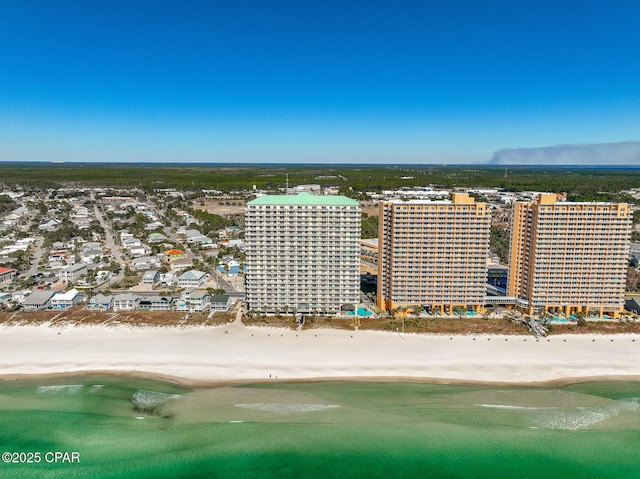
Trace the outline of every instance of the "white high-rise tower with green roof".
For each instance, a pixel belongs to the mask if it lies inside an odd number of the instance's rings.
[[[337,312],[346,304],[358,305],[359,299],[359,248],[361,211],[358,202],[345,196],[320,196],[307,193],[302,193],[295,195],[266,195],[258,197],[247,204],[245,229],[247,246],[246,271],[246,297],[248,309],[267,312]]]

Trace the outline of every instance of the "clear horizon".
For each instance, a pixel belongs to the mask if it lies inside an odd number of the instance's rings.
[[[56,2],[8,0],[0,8],[0,161],[168,163],[465,164],[547,162],[554,164],[593,165],[612,155],[626,167],[640,164],[640,49],[640,3],[626,0],[605,5],[594,1],[534,2],[523,6],[502,0],[440,4],[409,0],[399,4],[390,2],[281,1],[195,2],[158,1],[151,7],[141,2],[100,4],[71,0]],[[574,145],[597,145],[588,149],[574,149]]]

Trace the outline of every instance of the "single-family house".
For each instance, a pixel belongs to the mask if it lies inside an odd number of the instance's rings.
[[[25,300],[31,293],[31,291],[29,290],[20,290],[22,291],[17,291],[12,294],[11,300],[14,302],[22,304]]]
[[[176,311],[182,311],[197,312],[203,311],[209,307],[209,295],[206,290],[197,290],[190,287],[188,290],[184,291],[180,297],[176,302]]]
[[[60,269],[60,281],[68,283],[77,281],[81,275],[86,275],[88,271],[86,264],[79,263]]]
[[[176,274],[172,272],[167,272],[169,273],[160,274],[159,281],[160,285],[165,285],[170,287],[174,285],[176,283],[177,279]]]
[[[100,250],[104,249],[102,243],[94,241],[90,241],[92,242],[88,242],[83,245],[83,249],[84,251],[91,250]]]
[[[113,307],[114,301],[113,295],[108,295],[98,294],[90,299],[87,303],[85,309],[89,310],[98,311],[105,311],[109,310]]]
[[[193,261],[189,258],[185,257],[183,258],[179,258],[170,260],[169,263],[169,267],[174,271],[181,271],[188,268],[193,266]]]
[[[201,285],[206,281],[207,277],[207,273],[201,271],[195,270],[191,270],[182,274],[178,279],[178,287],[185,288],[196,288]]]
[[[122,240],[122,244],[124,248],[130,249],[136,247],[141,246],[142,244],[141,240],[138,239],[133,237],[129,237],[131,238],[126,238]]]
[[[183,234],[189,243],[194,242],[194,238],[196,238],[202,236],[201,232],[195,229],[186,229]]]
[[[151,221],[151,222],[146,225],[145,225],[144,229],[147,231],[152,231],[164,228],[164,224],[158,221]]]
[[[165,296],[147,296],[140,299],[137,309],[141,310],[154,311],[170,311],[174,309],[174,298]]]
[[[11,281],[15,278],[17,274],[17,270],[16,270],[12,268],[0,267],[0,284],[5,283],[7,283]]]
[[[148,255],[151,253],[151,248],[148,246],[144,244],[140,244],[140,245],[132,247],[129,248],[129,252],[132,257],[138,257]]]
[[[79,304],[83,296],[79,291],[74,288],[68,291],[64,292],[57,292],[51,297],[50,306],[51,309],[59,310],[63,310],[68,309]]]
[[[190,293],[188,300],[189,310],[193,312],[199,312],[204,311],[209,308],[209,303],[210,297],[209,293],[205,290],[195,290]]]
[[[92,249],[86,250],[86,249],[81,253],[80,254],[81,260],[85,263],[90,263],[94,262],[95,259],[98,258],[98,262],[102,257],[103,252],[102,249]]]
[[[38,230],[42,232],[53,232],[59,229],[60,227],[61,222],[55,219],[47,219],[46,221],[42,223],[38,226]]]
[[[159,266],[160,262],[157,257],[153,256],[142,256],[131,260],[131,264],[136,270],[141,271],[151,269]]]
[[[136,309],[140,300],[140,297],[129,293],[122,293],[115,296],[113,306],[114,311],[132,311]]]
[[[142,277],[142,283],[148,285],[153,285],[157,283],[159,281],[160,277],[160,273],[156,270],[149,270],[144,273]]]
[[[231,296],[227,295],[211,295],[210,300],[210,306],[209,306],[212,311],[228,311],[232,306],[233,302]]]
[[[48,308],[50,304],[50,301],[54,293],[53,291],[43,290],[36,290],[29,296],[25,300],[22,304],[23,311],[28,312],[40,311]]]
[[[153,244],[154,243],[162,243],[168,240],[168,238],[164,235],[160,233],[150,233],[148,237],[148,242]]]
[[[165,255],[169,262],[170,261],[177,259],[186,258],[187,256],[185,252],[181,250],[177,249],[171,249],[167,251],[166,250]]]

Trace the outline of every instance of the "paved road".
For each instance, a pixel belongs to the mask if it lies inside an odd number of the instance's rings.
[[[42,236],[38,236],[35,242],[32,246],[36,249],[33,257],[31,266],[28,272],[27,271],[27,276],[36,275],[38,266],[44,251],[43,248],[43,243],[44,239]]]
[[[120,272],[107,283],[97,288],[103,289],[107,285],[122,280],[124,277],[124,271],[125,263],[122,258],[116,244],[110,227],[105,220],[97,205],[95,203],[95,197],[92,192],[92,199],[94,202],[94,215],[102,227],[105,231],[105,239],[106,245],[111,251],[111,255],[120,266]]]

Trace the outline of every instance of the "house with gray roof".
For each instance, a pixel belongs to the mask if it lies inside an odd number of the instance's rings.
[[[114,302],[113,307],[114,311],[132,311],[136,309],[140,301],[140,297],[129,293],[122,293],[114,296]]]
[[[159,281],[160,277],[160,273],[156,270],[149,270],[144,273],[142,277],[142,283],[148,285],[153,285]]]
[[[113,307],[114,301],[113,295],[108,295],[98,294],[90,299],[85,306],[85,309],[89,310],[98,311],[105,311],[109,310]]]
[[[185,288],[196,288],[201,285],[206,281],[207,277],[207,273],[201,271],[195,270],[191,270],[182,274],[178,279],[178,287]]]
[[[79,263],[60,269],[60,280],[64,282],[73,282],[78,280],[81,275],[86,275],[88,271],[86,264]]]
[[[227,295],[211,295],[210,300],[210,310],[215,311],[228,311],[232,307],[233,303],[231,296]]]
[[[138,310],[155,311],[170,311],[174,309],[174,298],[169,296],[163,296],[146,296],[141,298],[139,303],[137,307]]]
[[[44,310],[48,308],[50,304],[50,301],[53,296],[55,292],[47,290],[36,290],[29,296],[25,300],[22,304],[23,311],[28,312],[32,312]]]
[[[200,312],[206,310],[209,306],[209,295],[207,291],[190,288],[183,292],[180,297],[176,302],[176,310],[179,311]]]

